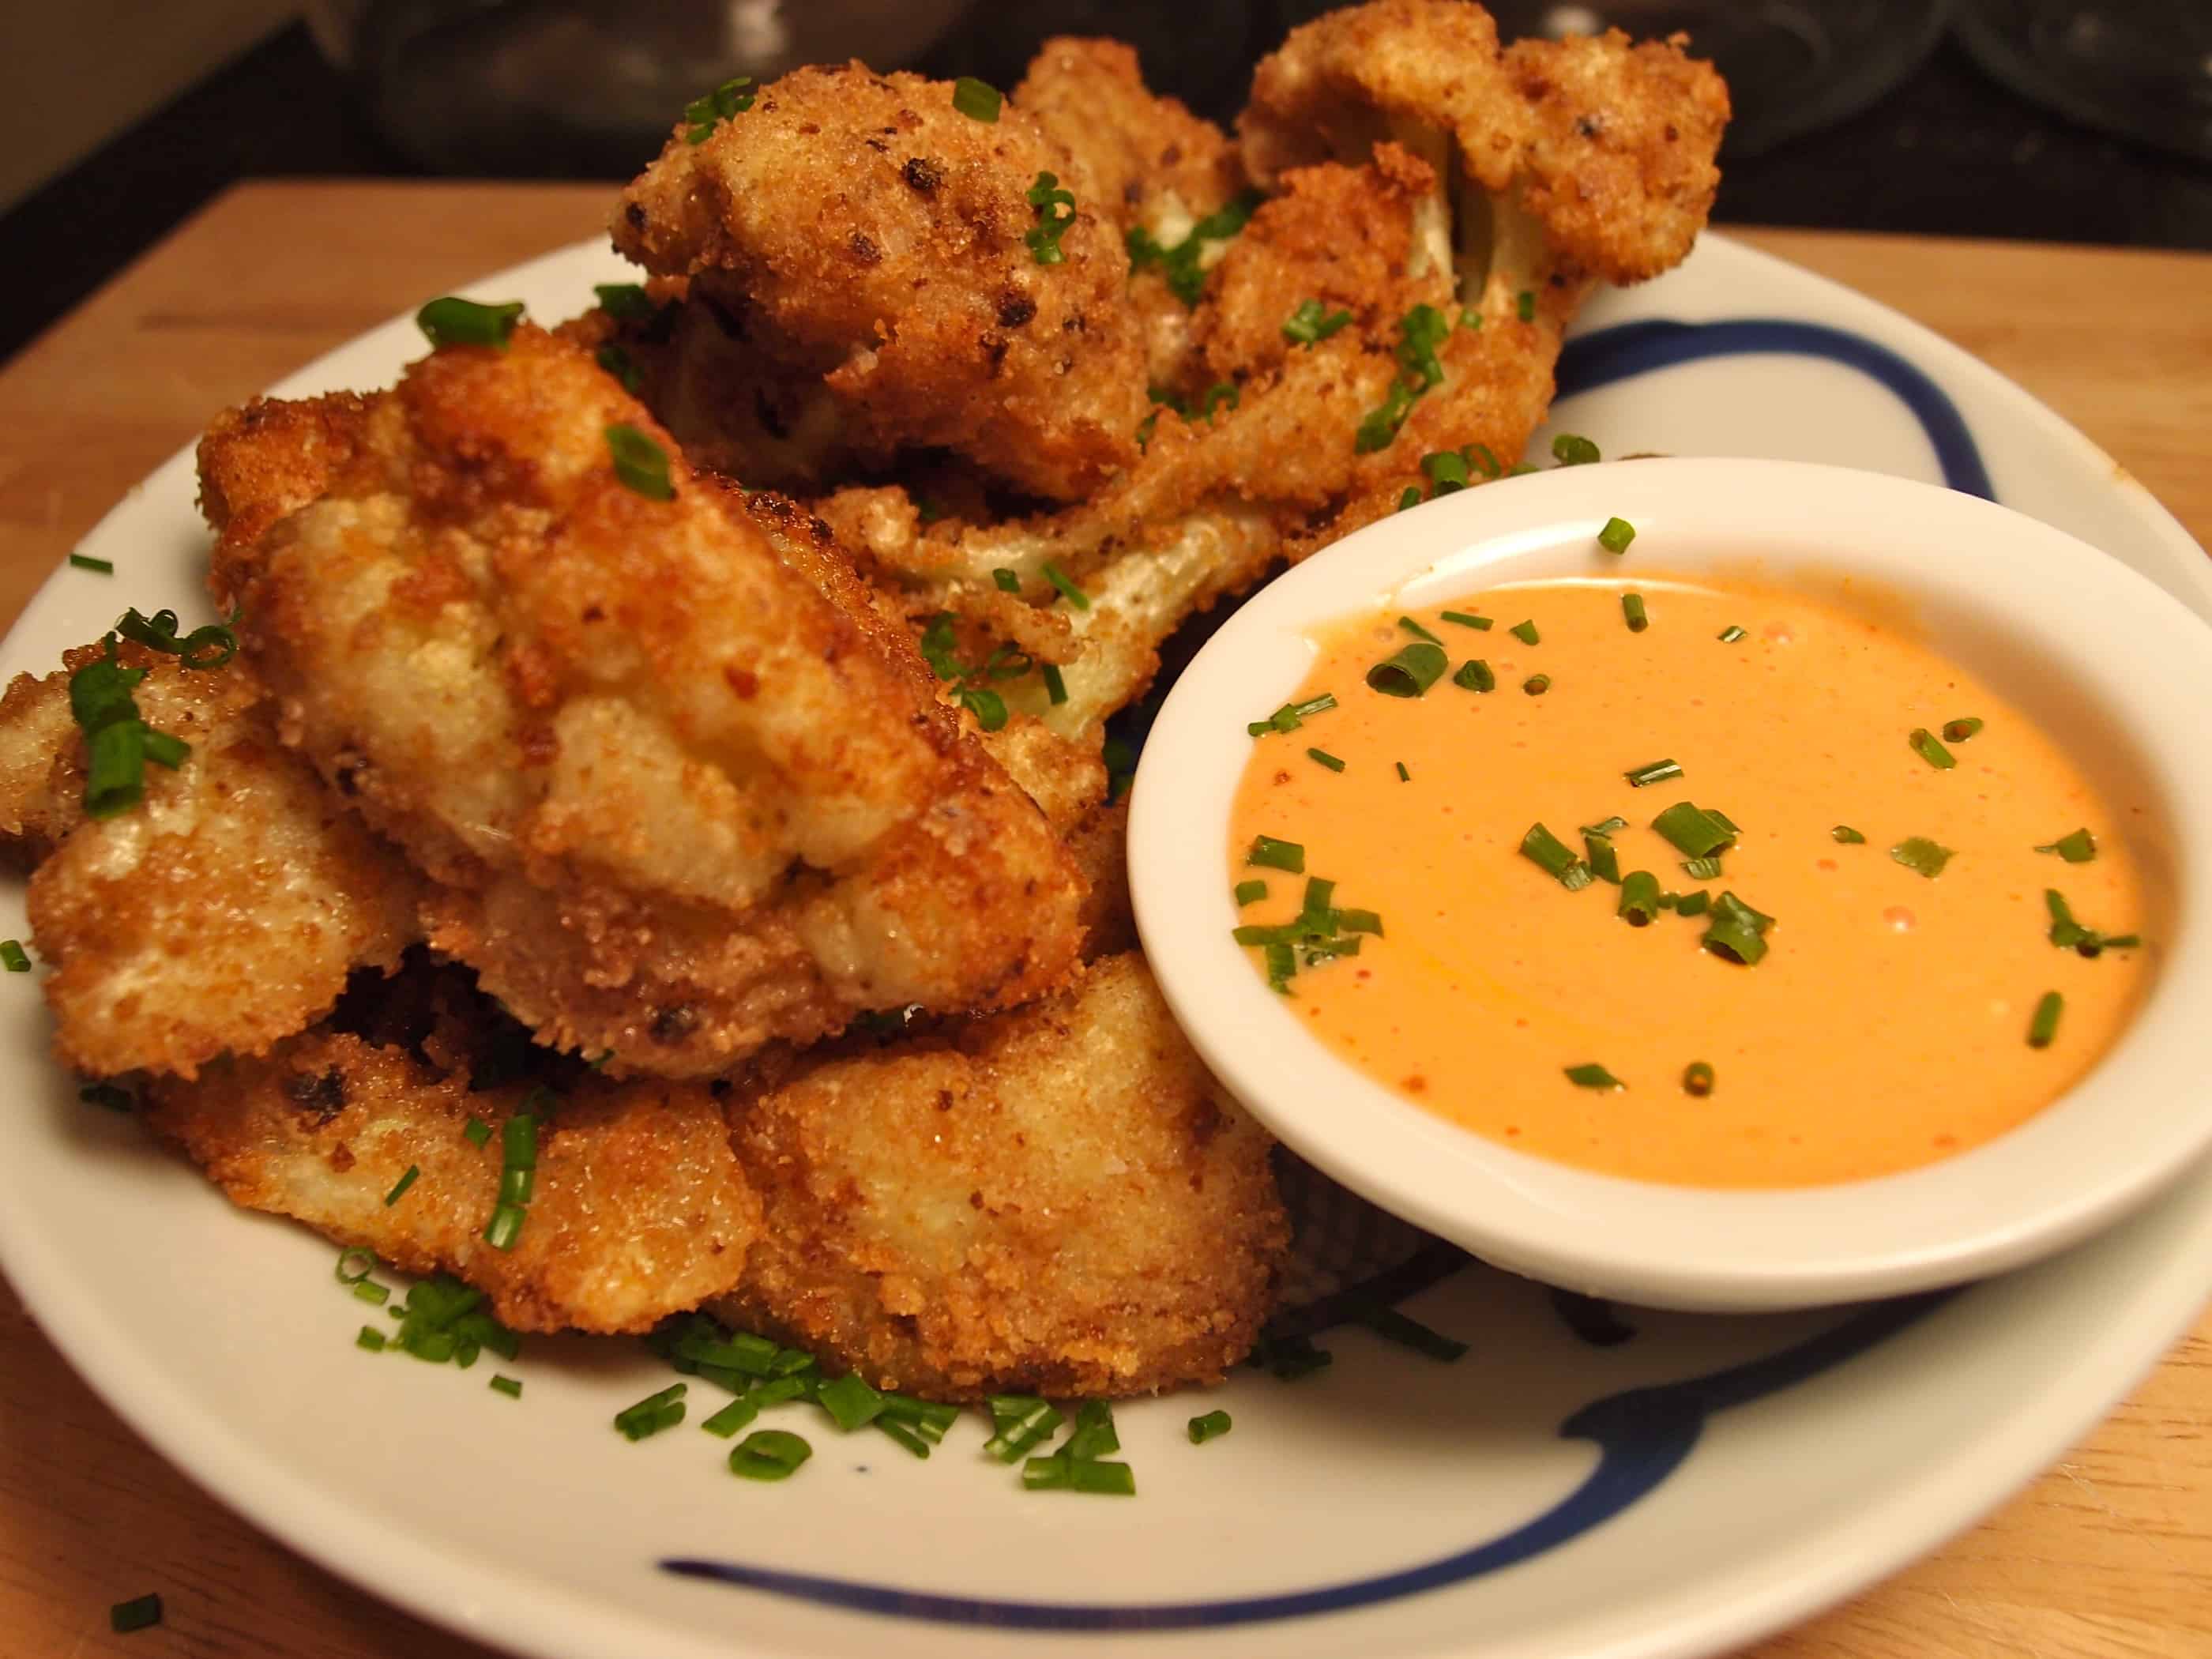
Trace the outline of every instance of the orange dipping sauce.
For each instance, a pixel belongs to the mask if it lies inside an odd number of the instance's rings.
[[[1233,810],[1230,880],[1267,887],[1239,908],[1241,923],[1278,927],[1299,916],[1310,877],[1334,882],[1330,907],[1380,916],[1382,936],[1336,930],[1358,953],[1312,961],[1297,946],[1286,996],[1297,1018],[1346,1060],[1437,1115],[1529,1153],[1619,1176],[1693,1187],[1785,1188],[1868,1178],[1931,1162],[2002,1134],[2065,1092],[2115,1040],[2145,986],[2145,951],[2124,944],[2088,957],[2053,942],[2045,890],[2057,890],[2081,926],[2107,938],[2138,934],[2150,920],[2130,840],[2139,805],[2100,800],[2051,739],[1989,687],[1911,636],[1910,629],[1798,592],[1639,575],[1642,580],[1504,586],[1410,615],[1443,645],[1449,667],[1417,697],[1370,690],[1367,672],[1417,640],[1391,610],[1333,629],[1293,703],[1333,693],[1338,705],[1257,738]],[[1626,818],[1608,838],[1622,877],[1645,871],[1666,893],[1734,896],[1770,921],[1750,966],[1702,944],[1717,915],[1661,909],[1639,927],[1616,914],[1626,889],[1600,878],[1574,890],[1521,850],[1534,823],[1588,865],[1582,827]],[[1737,825],[1717,878],[1698,878],[1652,820],[1685,801]],[[1257,836],[1298,845],[1302,874],[1247,862]],[[2094,840],[2087,862],[2035,850],[2085,828]],[[2053,991],[2063,1000],[2051,1041],[2030,1043],[2038,1006]],[[1487,663],[1494,690],[1454,682],[1470,658]],[[1625,774],[1666,760],[1681,773],[1632,787]],[[1942,769],[1911,744],[1923,728],[1955,763]],[[1578,1085],[1568,1068],[1601,1066],[1623,1087]],[[1640,594],[1649,626],[1632,632],[1622,603]],[[1487,632],[1444,620],[1443,611],[1493,619]],[[1709,1093],[1686,1085],[1686,1067],[1711,1067]],[[1973,719],[1979,729],[1944,740],[1945,726]],[[1915,838],[1952,851],[1931,877],[1933,857]],[[1527,620],[1539,635],[1533,646],[1508,630]]]

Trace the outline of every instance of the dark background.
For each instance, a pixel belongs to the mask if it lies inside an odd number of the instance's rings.
[[[1725,152],[1717,222],[2212,250],[2212,167],[2076,126],[1991,82],[1954,40],[1946,37],[1904,81],[1864,112],[1753,156]],[[256,176],[411,176],[425,170],[378,135],[344,77],[319,55],[304,25],[293,24],[189,91],[0,216],[0,250],[13,302],[0,308],[0,359],[15,351],[229,182]],[[970,72],[1011,87],[1045,27],[1136,34],[1151,82],[1219,120],[1240,106],[1252,61],[1279,41],[1283,21],[1266,6],[1216,8],[1192,0],[1179,9],[1090,5],[1083,16],[1049,15],[1054,9],[987,5],[915,66],[940,76]],[[589,157],[549,142],[532,170],[559,176],[622,178],[648,157]]]

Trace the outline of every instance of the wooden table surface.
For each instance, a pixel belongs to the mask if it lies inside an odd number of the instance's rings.
[[[0,373],[0,623],[11,620],[40,583],[126,488],[198,431],[207,417],[391,314],[472,277],[599,230],[611,193],[605,187],[286,183],[243,185],[217,201]],[[485,1650],[417,1623],[289,1553],[173,1471],[79,1382],[0,1279],[0,1659],[246,1656],[321,1659],[484,1659]],[[2212,1315],[2107,1422],[2031,1487],[1942,1551],[1826,1615],[1754,1649],[1756,1659],[2197,1659],[2212,1654]],[[1917,318],[2011,375],[2087,432],[2166,502],[2202,543],[2212,538],[2212,257],[1802,233],[1745,232],[1742,239],[1844,282]],[[118,1638],[106,1630],[109,1604],[152,1589],[164,1595],[168,1619],[161,1630]]]

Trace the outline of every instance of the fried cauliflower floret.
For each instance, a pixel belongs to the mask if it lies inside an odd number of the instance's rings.
[[[432,878],[425,933],[553,1047],[613,1054],[616,1070],[696,1077],[720,1073],[772,1038],[808,1042],[867,1009],[919,1003],[942,1012],[1009,1006],[1053,988],[1073,962],[1082,882],[1037,811],[944,708],[921,696],[858,628],[671,453],[667,500],[622,481],[606,432],[623,425],[667,451],[665,434],[578,347],[525,325],[504,349],[449,347],[417,363],[372,415],[355,463],[243,556],[246,647],[282,699],[283,734]]]
[[[892,1044],[875,1057],[835,1061],[750,1102],[732,1102],[732,1143],[764,1206],[764,1227],[738,1292],[715,1309],[733,1324],[770,1331],[878,1385],[952,1401],[1013,1390],[1076,1397],[1127,1396],[1217,1379],[1251,1347],[1289,1232],[1269,1165],[1269,1138],[1218,1090],[1182,1036],[1139,958],[1126,955],[1094,966],[1076,994],[974,1025],[952,1045]]]
[[[200,1166],[236,1205],[294,1218],[340,1244],[365,1249],[404,1273],[451,1273],[485,1292],[499,1321],[515,1330],[637,1332],[732,1287],[759,1229],[760,1210],[732,1155],[720,1105],[703,1085],[648,1080],[578,1082],[544,1114],[538,1129],[534,1189],[514,1248],[501,1251],[482,1237],[501,1195],[503,1127],[529,1092],[520,1083],[472,1093],[465,1071],[447,1072],[399,1047],[378,1046],[349,1033],[318,1028],[260,1059],[218,1060],[195,1082],[161,1079],[145,1091],[147,1125]],[[462,1132],[472,1115],[496,1132],[481,1149]],[[417,1175],[396,1202],[385,1200],[410,1169]]]
[[[145,671],[132,696],[146,724],[191,746],[180,768],[146,765],[143,801],[116,816],[90,819],[82,808],[88,757],[69,708],[70,674],[106,654],[98,644],[66,653],[64,670],[42,678],[20,675],[0,702],[0,827],[42,858],[29,882],[27,910],[38,952],[54,970],[43,980],[60,1060],[82,1073],[108,1076],[141,1068],[191,1077],[222,1051],[259,1055],[330,1010],[356,967],[392,968],[416,933],[416,883],[403,860],[325,792],[312,769],[278,743],[272,706],[245,664],[187,671],[174,658],[125,641],[117,653],[125,668]]]
[[[252,549],[277,520],[321,495],[332,475],[352,461],[376,398],[342,392],[306,400],[259,398],[219,413],[201,438],[197,453],[200,509],[218,538],[210,555],[210,586],[218,603],[228,605],[239,580],[233,562],[242,550]]]
[[[1027,199],[1042,174],[1072,175],[1068,155],[1017,107],[985,124],[953,108],[951,85],[907,74],[878,76],[857,64],[798,70],[762,89],[750,109],[723,120],[696,145],[679,129],[658,159],[625,191],[612,226],[617,248],[654,275],[690,278],[690,296],[740,318],[749,345],[790,368],[816,376],[840,404],[849,440],[862,448],[951,447],[1023,489],[1053,499],[1078,499],[1134,458],[1133,430],[1145,412],[1143,352],[1127,308],[1127,259],[1117,224],[1098,203],[1078,200],[1050,263],[1041,263],[1027,240],[1048,210]]]

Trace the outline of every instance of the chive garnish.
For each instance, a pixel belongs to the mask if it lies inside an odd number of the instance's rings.
[[[1268,890],[1265,880],[1254,879],[1238,883],[1234,890],[1235,903],[1240,908],[1265,897]]]
[[[1093,1494],[1133,1496],[1136,1491],[1133,1472],[1127,1463],[1073,1460],[1062,1452],[1047,1457],[1030,1459],[1024,1463],[1023,1479],[1024,1491],[1070,1491]]]
[[[26,973],[31,971],[32,963],[19,940],[10,939],[0,942],[0,964],[9,973]]]
[[[419,1167],[411,1164],[386,1194],[383,1202],[386,1207],[391,1207],[408,1191],[419,1177]]]
[[[2065,899],[2055,890],[2046,890],[2045,896],[2052,923],[2047,937],[2054,946],[2074,949],[2085,957],[2094,957],[2108,948],[2118,949],[2136,948],[2140,944],[2139,935],[2132,934],[2106,937],[2075,921]]]
[[[1644,599],[1640,593],[1630,592],[1622,595],[1621,605],[1627,629],[1632,632],[1643,632],[1648,628],[1649,621]]]
[[[1702,1061],[1695,1061],[1686,1066],[1682,1078],[1682,1087],[1686,1092],[1694,1097],[1706,1097],[1712,1092],[1716,1079],[1714,1069],[1711,1065]]]
[[[1522,688],[1526,694],[1533,696],[1543,695],[1549,690],[1552,681],[1549,674],[1541,672],[1531,676],[1523,682]]]
[[[1063,263],[1066,257],[1059,242],[1077,217],[1073,193],[1061,187],[1056,173],[1041,170],[1024,198],[1038,212],[1039,223],[1025,234],[1024,240],[1036,263],[1042,266]],[[1206,415],[1212,414],[1210,393]]]
[[[1262,835],[1256,835],[1248,854],[1247,865],[1279,869],[1292,874],[1304,874],[1304,850],[1302,845]]]
[[[122,667],[115,635],[107,635],[107,653],[72,672],[68,687],[73,718],[86,738],[88,761],[82,804],[88,817],[97,819],[116,817],[137,804],[143,797],[145,765],[149,761],[174,770],[191,754],[190,745],[168,734],[153,731],[139,714],[132,693],[149,671]]]
[[[1440,611],[1440,620],[1480,631],[1489,631],[1494,625],[1494,618],[1454,611]]]
[[[1397,625],[1419,639],[1441,647],[1443,641],[1410,617],[1401,615],[1397,620]]]
[[[1908,736],[1908,745],[1929,765],[1939,769],[1948,769],[1956,767],[1955,759],[1943,744],[1926,728],[1915,728]]]
[[[1717,854],[1684,860],[1681,865],[1682,871],[1693,880],[1707,881],[1718,878],[1723,873],[1722,860]]]
[[[1462,688],[1481,693],[1486,693],[1495,690],[1496,679],[1494,672],[1486,660],[1475,658],[1462,665],[1453,678],[1454,684]]]
[[[1978,717],[1966,717],[1946,722],[1942,729],[1942,738],[1948,742],[1959,743],[1971,739],[1984,727],[1984,722]]]
[[[1705,949],[1747,966],[1754,965],[1768,951],[1764,937],[1774,919],[1759,912],[1726,890],[1712,902],[1712,919],[1700,941]]]
[[[1336,925],[1341,933],[1365,934],[1379,938],[1383,936],[1383,928],[1378,913],[1368,908],[1340,908],[1333,912]]]
[[[1270,988],[1287,994],[1290,981],[1296,972],[1296,957],[1289,944],[1268,944],[1263,950],[1263,965]]]
[[[1386,696],[1409,699],[1421,696],[1444,672],[1449,660],[1442,647],[1425,640],[1416,640],[1368,671],[1365,680],[1370,688]]]
[[[1281,326],[1281,333],[1288,341],[1310,346],[1329,337],[1352,322],[1352,315],[1347,308],[1328,312],[1318,299],[1310,298],[1302,301]]]
[[[1565,1067],[1565,1075],[1576,1086],[1601,1091],[1625,1090],[1626,1085],[1601,1064],[1589,1063]]]
[[[986,1402],[993,1418],[994,1432],[982,1449],[1002,1462],[1012,1463],[1049,1437],[1065,1420],[1061,1413],[1039,1397],[1024,1395],[995,1395],[988,1397]]]
[[[1650,826],[1691,858],[1704,858],[1727,848],[1737,837],[1735,827],[1723,818],[1686,800],[1673,804],[1653,818]]]
[[[677,494],[671,476],[668,453],[653,439],[633,424],[617,422],[606,427],[604,433],[617,480],[628,489],[649,500],[672,501]]]
[[[390,1294],[389,1287],[373,1280],[364,1279],[352,1285],[352,1292],[356,1298],[374,1305],[382,1305],[388,1300]]]
[[[496,1205],[482,1234],[485,1242],[502,1251],[511,1251],[518,1241],[526,1218],[526,1210],[522,1205],[509,1201],[502,1201]]]
[[[1571,891],[1588,886],[1594,878],[1589,866],[1578,858],[1540,822],[1531,825],[1520,844],[1519,852]]]
[[[1306,717],[1339,706],[1333,695],[1326,692],[1302,703],[1283,705],[1266,720],[1247,723],[1248,735],[1257,737],[1272,732],[1285,732],[1297,729]]]
[[[772,1429],[755,1431],[730,1451],[727,1465],[733,1474],[759,1481],[779,1481],[788,1478],[811,1456],[811,1447],[805,1439],[791,1432]]]
[[[2054,1038],[2063,1008],[2063,998],[2057,991],[2048,991],[2039,999],[2033,1015],[2027,1036],[2028,1046],[2039,1048],[2049,1047]]]
[[[1580,832],[1585,835],[1609,836],[1620,830],[1627,827],[1627,820],[1617,814],[1598,823],[1579,826]]]
[[[1525,619],[1508,630],[1525,643],[1531,646],[1540,643],[1540,633],[1533,619]]]
[[[227,623],[208,623],[179,638],[178,613],[164,608],[148,619],[133,606],[115,623],[115,631],[125,638],[152,649],[179,657],[180,665],[189,669],[207,670],[222,667],[236,656],[239,647],[234,632]]]
[[[720,122],[751,109],[755,100],[751,76],[738,76],[724,82],[709,92],[685,104],[682,118],[690,124],[685,134],[686,143],[695,147],[705,142]]]
[[[1516,297],[1516,310],[1519,319],[1524,323],[1533,321],[1535,314],[1535,296],[1533,290],[1524,289],[1519,292]]]
[[[1679,915],[1691,916],[1705,914],[1709,907],[1710,898],[1706,890],[1700,890],[1686,894],[1671,896],[1674,901],[1670,907]]]
[[[1394,763],[1401,781],[1410,781],[1410,773],[1403,762],[1400,761]]]
[[[1867,838],[1863,833],[1848,825],[1838,824],[1832,829],[1831,834],[1833,841],[1842,844],[1864,844]]]
[[[1018,594],[1021,592],[1021,582],[1018,573],[1009,568],[1000,567],[993,569],[992,574],[994,583],[999,590],[1008,593]]]
[[[594,285],[594,292],[600,307],[614,320],[629,323],[643,323],[652,319],[659,310],[642,285],[632,283]]]
[[[1638,871],[1622,878],[1616,915],[1632,926],[1640,927],[1647,926],[1654,920],[1658,911],[1660,893],[1656,878],[1648,872]]]
[[[1626,771],[1623,775],[1631,787],[1639,787],[1683,775],[1683,769],[1677,762],[1670,758],[1649,763]]]
[[[1091,1462],[1121,1449],[1110,1406],[1103,1401],[1090,1401],[1079,1404],[1073,1429],[1059,1452],[1074,1462]]]
[[[1047,692],[1049,704],[1056,706],[1066,703],[1068,700],[1068,694],[1060,668],[1055,664],[1046,662],[1039,664],[1039,672]]]
[[[1423,499],[1419,487],[1409,485],[1401,493],[1398,505],[1398,511],[1403,512],[1420,504]]]
[[[520,1400],[522,1396],[524,1383],[519,1379],[502,1375],[495,1375],[489,1379],[489,1387],[493,1391],[500,1393],[512,1399]]]
[[[1091,604],[1089,596],[1053,562],[1046,561],[1040,568],[1048,582],[1077,611],[1087,611]]]
[[[373,1352],[382,1352],[388,1345],[385,1334],[374,1327],[364,1325],[357,1333],[355,1345],[362,1350]]]
[[[1449,1338],[1389,1305],[1377,1302],[1368,1302],[1360,1307],[1356,1316],[1358,1322],[1384,1339],[1443,1364],[1456,1362],[1470,1351],[1468,1343]]]
[[[434,348],[463,345],[487,346],[504,351],[525,307],[520,301],[487,306],[454,296],[444,296],[424,304],[416,315],[418,326]]]
[[[828,1412],[841,1430],[849,1433],[872,1422],[884,1411],[884,1396],[856,1374],[850,1373],[821,1383],[814,1392],[815,1401]]]
[[[1584,830],[1583,836],[1586,859],[1594,874],[1600,879],[1616,884],[1621,881],[1617,853],[1609,837]]]
[[[334,1275],[338,1282],[349,1287],[367,1280],[378,1265],[378,1258],[373,1251],[362,1247],[349,1247],[342,1250],[334,1268]],[[360,1264],[356,1271],[353,1266],[357,1260]]]
[[[2085,827],[2071,832],[2051,843],[2038,845],[2033,849],[2039,853],[2057,854],[2067,862],[2077,864],[2091,861],[2095,856],[2095,841],[2090,831]]]
[[[1229,1432],[1233,1425],[1230,1413],[1221,1410],[1215,1410],[1188,1419],[1187,1431],[1190,1443],[1196,1445]]]
[[[1893,860],[1930,879],[1940,876],[1948,862],[1954,854],[1955,849],[1948,848],[1927,837],[1913,836],[1889,848],[1889,855]]]
[[[1616,516],[1609,518],[1598,534],[1597,540],[1607,551],[1618,555],[1624,553],[1635,538],[1635,529],[1629,522]]]
[[[68,562],[73,568],[112,575],[116,568],[112,561],[74,551],[68,556]]]
[[[1364,415],[1357,429],[1354,446],[1358,453],[1370,453],[1389,446],[1415,403],[1431,388],[1443,382],[1445,375],[1437,350],[1450,333],[1450,322],[1438,308],[1425,303],[1413,306],[1398,323],[1400,340],[1394,354],[1405,374],[1392,383],[1383,404]]]
[[[488,1144],[493,1133],[491,1127],[482,1120],[472,1115],[465,1123],[463,1130],[464,1136],[480,1149]]]
[[[679,1382],[644,1399],[615,1414],[613,1426],[634,1443],[683,1421],[685,1414],[684,1395],[688,1393],[688,1384]]]
[[[1002,101],[1002,94],[989,83],[972,76],[960,76],[954,81],[951,102],[956,111],[981,123],[994,124],[999,120]]]
[[[1316,747],[1309,747],[1306,752],[1309,757],[1334,772],[1340,773],[1346,769],[1346,763],[1340,758]]]
[[[1746,636],[1747,630],[1738,625],[1731,624],[1717,636],[1720,642],[1732,643],[1741,640]]]

